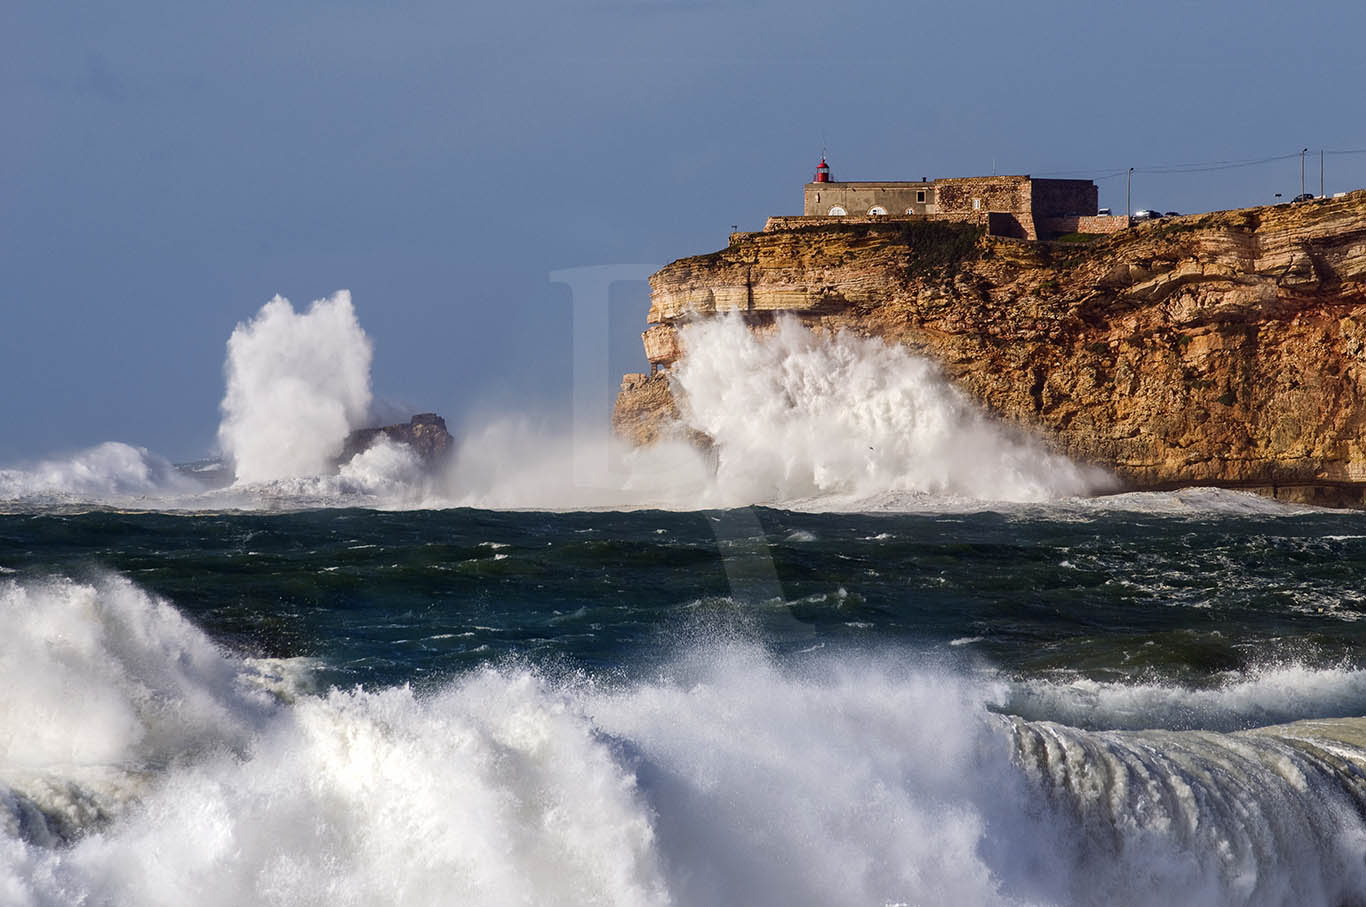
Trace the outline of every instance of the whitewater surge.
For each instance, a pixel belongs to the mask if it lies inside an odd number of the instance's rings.
[[[0,639],[0,716],[7,731],[0,754],[0,902],[8,904],[615,904],[619,905],[972,903],[1331,904],[1366,893],[1366,757],[1361,719],[1307,722],[1240,733],[1095,731],[993,714],[1010,698],[1009,685],[906,654],[815,655],[783,665],[752,643],[718,641],[681,650],[673,665],[649,680],[611,681],[514,663],[479,668],[421,696],[406,686],[310,693],[213,644],[166,603],[115,576],[89,584],[63,579],[0,582],[0,616],[13,631]]]
[[[126,499],[161,494],[190,493],[199,487],[193,480],[180,474],[170,462],[142,448],[118,442],[106,442],[68,457],[47,459],[26,468],[0,469],[0,500],[42,500],[46,501]]]

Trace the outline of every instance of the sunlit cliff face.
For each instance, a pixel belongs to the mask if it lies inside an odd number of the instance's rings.
[[[1360,505],[1366,497],[1366,446],[1359,441],[1359,425],[1366,416],[1366,191],[1339,199],[1160,220],[1088,242],[1037,243],[987,237],[947,224],[826,225],[743,234],[723,251],[676,261],[653,276],[647,350],[656,367],[678,371],[684,325],[728,312],[740,313],[754,331],[769,331],[775,315],[791,314],[813,331],[879,338],[927,358],[978,407],[1033,433],[1060,454],[1111,472],[1133,489],[1202,485],[1250,488],[1301,502]],[[617,430],[637,443],[648,441],[682,404],[677,379],[629,380],[617,404]]]

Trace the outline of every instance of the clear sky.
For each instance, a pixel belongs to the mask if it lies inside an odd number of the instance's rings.
[[[223,347],[233,327],[278,292],[300,305],[347,287],[374,345],[376,394],[445,413],[455,427],[501,409],[553,415],[568,407],[570,294],[547,278],[551,270],[590,265],[656,263],[721,247],[732,224],[756,230],[769,214],[794,213],[825,145],[836,179],[900,179],[1004,172],[1096,176],[1135,166],[1134,206],[1189,212],[1264,203],[1299,192],[1300,158],[1183,175],[1140,172],[1179,164],[1271,158],[1310,147],[1309,188],[1318,191],[1318,149],[1366,149],[1366,6],[1358,2],[862,2],[634,0],[476,3],[59,3],[10,0],[0,8],[0,308],[0,465],[118,439],[182,460],[211,452],[223,388]],[[614,323],[622,369],[641,367],[637,340],[648,298],[642,283],[619,287]],[[1366,154],[1327,157],[1327,191],[1366,187]],[[1124,208],[1124,177],[1101,179],[1101,205]]]

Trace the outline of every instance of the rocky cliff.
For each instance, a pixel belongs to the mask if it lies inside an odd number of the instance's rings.
[[[733,235],[730,245],[717,253],[678,260],[654,275],[645,351],[659,374],[626,376],[613,416],[618,432],[642,444],[681,429],[667,368],[682,354],[678,327],[689,320],[737,311],[756,332],[766,330],[777,313],[790,313],[815,331],[849,331],[898,343],[936,361],[949,379],[996,416],[1026,428],[1074,459],[1106,468],[1132,489],[1200,485],[1253,488],[1285,499],[1360,505],[1366,500],[1366,191],[1343,198],[1159,220],[1089,242],[1036,243],[985,236],[970,227],[931,222],[824,224]]]

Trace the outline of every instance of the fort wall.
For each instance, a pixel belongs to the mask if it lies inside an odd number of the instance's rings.
[[[804,215],[809,216],[830,216],[831,209],[840,208],[849,216],[868,216],[873,209],[879,207],[885,210],[887,215],[924,214],[934,211],[935,201],[935,182],[887,182],[883,183],[827,182],[806,184],[804,195]]]
[[[982,225],[991,235],[1031,240],[1072,232],[1109,233],[1127,226],[1127,220],[1097,219],[1098,189],[1090,179],[1035,179],[1027,175],[995,175],[900,182],[842,182],[818,181],[805,185],[803,216],[769,218],[764,231],[827,223],[865,223],[886,219],[925,218]]]
[[[1125,216],[1098,215],[1091,216],[1040,217],[1035,219],[1037,231],[1041,237],[1046,238],[1072,233],[1095,234],[1109,234],[1125,229],[1130,223]]]

